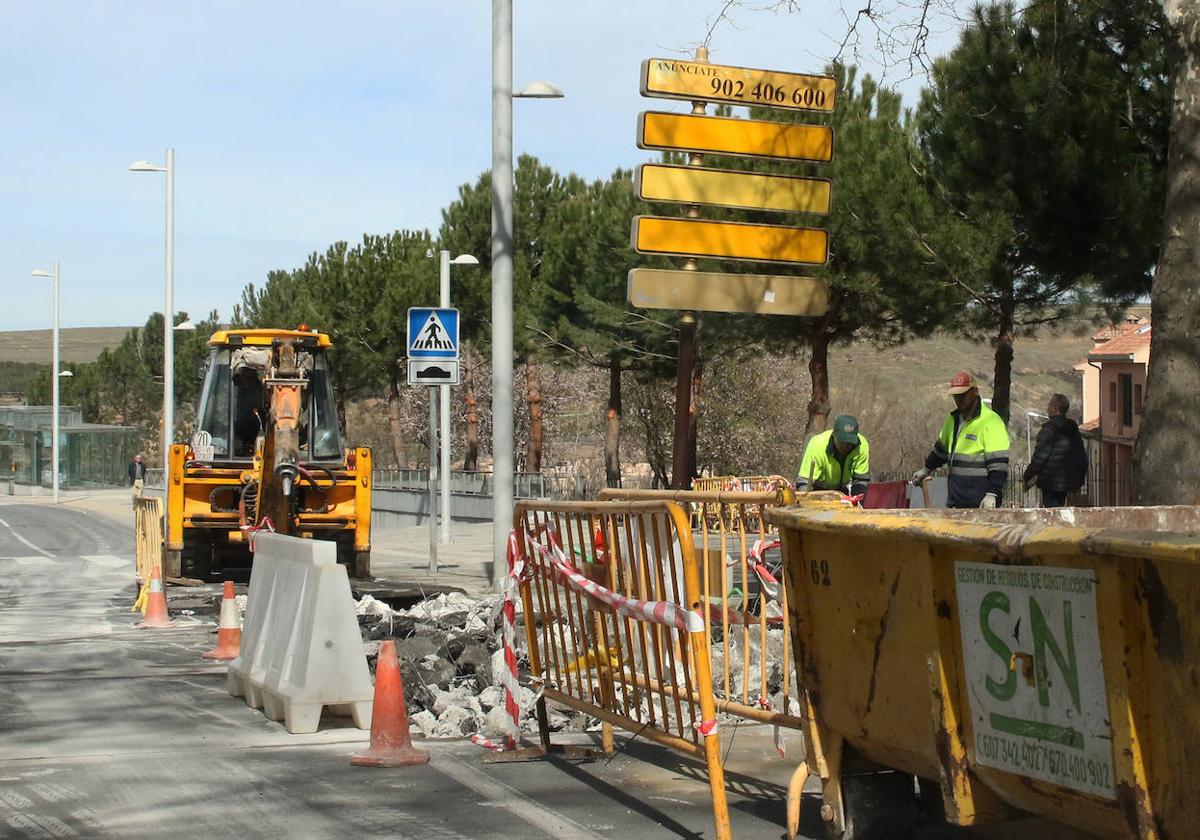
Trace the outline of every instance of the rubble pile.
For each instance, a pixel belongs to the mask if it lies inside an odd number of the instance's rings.
[[[745,645],[745,637],[740,629],[731,629],[728,641],[729,699],[741,702],[743,695],[743,680],[746,679],[746,693],[751,705],[757,705],[762,691],[762,650],[759,641],[759,628],[755,626],[750,629],[750,645]],[[798,716],[800,711],[797,695],[794,664],[789,664],[787,675],[790,683],[785,709],[783,688],[784,672],[783,629],[770,626],[767,631],[767,698],[772,709]],[[714,688],[720,697],[725,695],[726,646],[718,631],[714,634],[711,659]],[[746,656],[747,646],[749,654],[748,666]]]
[[[497,595],[473,598],[457,592],[429,598],[408,609],[395,609],[367,594],[356,605],[368,657],[373,662],[381,639],[395,639],[411,726],[428,738],[461,738],[477,733],[496,741],[506,734],[506,715],[500,679],[503,667],[501,597]],[[773,708],[783,710],[782,632],[778,629],[768,630],[768,695]],[[523,732],[534,735],[538,728],[532,714],[537,697],[527,686],[528,668],[518,603],[518,658],[522,686],[519,699]],[[551,730],[592,731],[600,727],[596,718],[549,702],[548,715]],[[741,699],[742,673],[746,666],[741,632],[729,634],[730,699]],[[749,694],[755,704],[761,691],[760,656],[755,629],[750,647]],[[715,690],[723,695],[725,650],[722,640],[714,639],[712,672]],[[628,702],[642,706],[645,713],[652,699],[646,692],[632,690]],[[792,675],[792,687],[789,698],[790,712],[799,713]],[[624,700],[622,686],[614,686],[619,696]]]
[[[375,658],[380,640],[394,638],[405,690],[411,726],[429,738],[460,738],[478,733],[492,739],[502,739],[506,731],[503,689],[499,687],[499,678],[504,662],[501,646],[501,596],[471,598],[458,592],[431,597],[406,610],[396,610],[367,594],[358,602],[357,611],[369,659]],[[523,716],[522,726],[525,732],[536,732],[536,723],[531,716],[536,694],[523,686],[519,700]],[[571,722],[560,711],[549,714],[552,728],[564,728]]]

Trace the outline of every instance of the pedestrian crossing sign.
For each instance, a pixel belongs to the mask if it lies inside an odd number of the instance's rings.
[[[412,359],[428,359],[457,360],[459,355],[459,314],[456,308],[427,308],[413,307],[408,309],[408,357]]]

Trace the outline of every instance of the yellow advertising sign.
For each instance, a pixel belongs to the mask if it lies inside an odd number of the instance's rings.
[[[633,219],[632,246],[639,253],[773,262],[824,265],[828,258],[828,236],[825,230],[785,226],[709,221],[697,219],[638,216]]]
[[[634,268],[628,274],[628,300],[631,305],[641,308],[806,316],[820,316],[828,310],[828,288],[823,280],[807,277],[717,273],[680,270],[660,270]]]
[[[756,105],[790,109],[832,112],[835,104],[836,82],[834,78],[667,59],[651,58],[642,63],[640,92],[642,96],[696,101],[701,100],[746,105]]]
[[[635,180],[635,192],[641,200],[693,204],[704,204],[729,207],[816,214],[827,214],[830,208],[831,184],[829,180],[669,165],[643,164],[638,168]]]
[[[829,162],[833,153],[833,131],[827,126],[757,121],[657,112],[644,112],[639,116],[638,147],[644,149],[658,149],[782,159]]]

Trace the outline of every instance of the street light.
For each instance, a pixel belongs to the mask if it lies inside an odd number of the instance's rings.
[[[186,319],[173,327],[175,331],[194,331],[198,328],[190,319]]]
[[[1032,462],[1031,429],[1031,418],[1035,417],[1049,420],[1049,415],[1042,412],[1026,409],[1025,413],[1027,424],[1027,463]]]
[[[59,442],[60,432],[60,334],[59,323],[60,301],[60,264],[55,261],[52,272],[40,269],[31,272],[31,276],[52,279],[53,318],[52,337],[52,420],[51,429],[52,493],[54,502],[58,504],[60,483],[59,470],[60,446]]]
[[[440,413],[441,461],[440,477],[441,491],[441,524],[439,540],[442,545],[451,543],[450,528],[450,462],[451,458],[450,443],[451,426],[450,419],[450,385],[440,385],[439,390]],[[449,250],[441,250],[439,278],[440,286],[440,307],[447,309],[450,305],[450,265],[478,266],[480,261],[472,254],[461,254],[451,259]]]
[[[493,587],[497,588],[507,572],[506,553],[508,533],[512,523],[514,497],[513,486],[513,333],[512,316],[513,207],[512,100],[515,96],[523,98],[562,98],[563,92],[548,82],[533,83],[514,95],[512,84],[512,0],[492,0],[492,143],[491,194],[492,310],[493,479]]]
[[[166,148],[165,153],[165,166],[160,166],[144,160],[136,161],[128,167],[131,172],[164,172],[166,179],[165,273],[164,333],[163,392],[163,420],[161,448],[164,468],[166,469],[170,445],[173,435],[174,416],[173,383],[174,351],[174,331],[171,327],[174,315],[173,292],[174,198],[174,148]]]

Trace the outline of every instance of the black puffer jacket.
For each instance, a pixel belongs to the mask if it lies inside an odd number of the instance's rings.
[[[1038,434],[1035,449],[1023,477],[1026,482],[1035,477],[1038,488],[1058,493],[1076,492],[1083,486],[1087,471],[1087,456],[1077,423],[1061,414],[1050,418],[1042,427]]]

